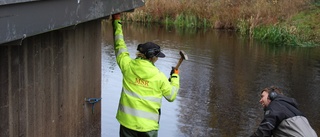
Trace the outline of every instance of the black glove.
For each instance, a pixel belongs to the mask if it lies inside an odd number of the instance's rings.
[[[170,73],[170,78],[171,76],[174,72],[175,71],[175,67],[172,67],[172,69]]]
[[[178,73],[177,69],[174,67],[172,67],[172,69],[170,73],[170,76],[168,80],[170,83],[171,81],[172,74],[176,73],[174,72]]]

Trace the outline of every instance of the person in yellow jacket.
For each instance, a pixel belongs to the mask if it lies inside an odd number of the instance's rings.
[[[179,71],[173,67],[169,79],[153,64],[160,58],[166,57],[161,51],[160,46],[152,42],[148,42],[138,45],[137,50],[138,50],[136,59],[130,58],[123,36],[121,20],[121,15],[119,14],[112,15],[114,39],[114,48],[116,56],[116,60],[118,65],[121,70],[123,77],[122,85],[123,85],[116,118],[120,124],[120,137],[158,137],[159,122],[160,118],[162,97],[164,97],[167,101],[171,102],[175,100],[180,87]]]

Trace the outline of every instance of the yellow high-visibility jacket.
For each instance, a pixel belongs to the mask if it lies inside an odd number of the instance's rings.
[[[170,102],[174,101],[180,88],[179,83],[179,79],[180,79],[178,74],[173,74],[170,83],[164,73],[154,66],[154,64],[148,60],[139,58],[134,59],[130,58],[123,36],[121,21],[119,20],[113,20],[114,36],[114,46],[116,58],[117,63],[120,68],[123,75],[123,84],[121,96],[117,113],[116,117],[120,124],[128,128],[136,131],[145,132],[153,130],[158,130],[159,128],[160,110],[161,106],[162,98],[163,97]]]

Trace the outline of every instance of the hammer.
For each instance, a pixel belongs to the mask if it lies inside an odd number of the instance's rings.
[[[188,56],[186,55],[184,51],[180,50],[179,54],[180,54],[181,57],[180,58],[175,68],[176,69],[178,69],[181,64],[183,60],[188,60]]]
[[[188,60],[188,58],[184,51],[180,50],[179,55],[180,53],[180,58],[176,66],[177,67],[171,67],[174,69],[178,69],[181,64],[183,60]],[[171,78],[167,79],[170,81],[168,82],[171,82]],[[173,72],[171,71],[170,75],[172,75]]]

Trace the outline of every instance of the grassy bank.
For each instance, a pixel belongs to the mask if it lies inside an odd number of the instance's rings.
[[[221,29],[230,29],[238,31],[243,35],[258,39],[278,45],[308,46],[312,46],[319,43],[320,30],[319,29],[320,7],[312,0],[257,0],[259,1],[247,0],[238,1],[230,0],[150,0],[146,0],[146,6],[136,9],[135,12],[126,14],[123,16],[125,20],[139,22],[149,23],[153,22],[160,23],[167,25],[175,25],[181,27],[189,27]]]

